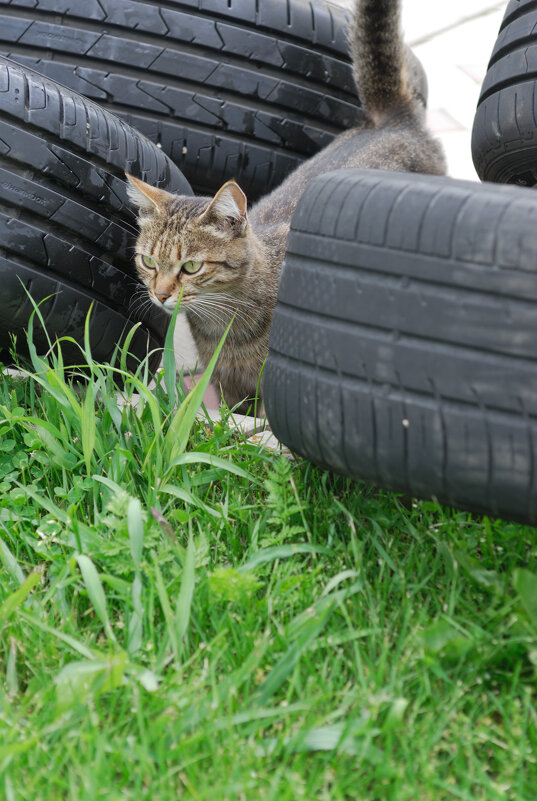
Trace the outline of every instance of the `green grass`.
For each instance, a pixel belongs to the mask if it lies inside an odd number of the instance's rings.
[[[45,361],[35,355],[26,379],[0,378],[0,796],[8,801],[184,799],[290,801],[500,799],[534,800],[537,793],[536,673],[537,665],[537,554],[535,530],[415,501],[328,474],[300,460],[293,463],[244,442],[225,422],[195,421],[200,390],[184,400],[168,342],[161,381],[152,391],[143,364],[135,375],[125,370],[124,354],[118,354],[116,372],[92,363],[87,346],[85,359],[92,376],[85,392],[75,388],[54,351]],[[118,404],[112,377],[124,372],[123,404]]]

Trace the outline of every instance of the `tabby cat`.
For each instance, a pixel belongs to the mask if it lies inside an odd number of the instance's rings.
[[[295,170],[279,187],[258,202],[247,215],[247,198],[234,180],[227,181],[212,198],[176,196],[129,176],[129,195],[138,208],[140,232],[136,247],[136,266],[153,302],[171,314],[182,289],[182,303],[202,362],[207,364],[232,317],[236,316],[212,377],[230,408],[255,395],[263,362],[267,356],[270,326],[277,295],[278,282],[292,213],[307,183],[317,175],[340,168],[377,168],[386,170],[444,174],[446,165],[441,147],[424,126],[424,106],[412,81],[412,67],[400,33],[400,2],[396,0],[357,0],[349,36],[354,73],[365,114],[364,124],[339,134],[330,145]]]

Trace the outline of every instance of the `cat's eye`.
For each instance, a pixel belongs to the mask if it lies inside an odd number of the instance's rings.
[[[190,275],[197,273],[201,269],[203,262],[199,261],[188,261],[182,264],[182,270]]]
[[[150,270],[156,270],[157,268],[157,264],[155,260],[151,257],[144,254],[141,254],[141,260],[144,266],[145,267]]]

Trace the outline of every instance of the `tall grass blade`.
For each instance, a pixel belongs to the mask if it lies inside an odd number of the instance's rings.
[[[179,650],[176,633],[174,618],[170,602],[159,565],[156,554],[152,554],[153,564],[155,575],[155,582],[160,603],[166,624],[166,628],[175,662],[179,663]]]
[[[5,680],[9,695],[15,696],[19,690],[19,684],[17,666],[17,646],[14,638],[11,637],[6,663]]]
[[[79,416],[79,406],[75,396],[64,381],[54,372],[46,362],[42,361],[40,372],[32,373],[23,370],[22,372],[27,374],[33,381],[41,385],[45,391],[53,397],[59,405],[65,409],[71,408]]]
[[[26,599],[36,585],[41,581],[42,573],[35,571],[28,576],[18,589],[6,598],[0,606],[0,621],[4,620],[10,616]]]
[[[110,417],[118,433],[122,434],[122,409],[118,404],[116,392],[110,393],[108,392],[107,381],[102,380],[96,388],[104,406]]]
[[[166,335],[163,354],[164,381],[168,397],[169,407],[170,411],[174,410],[177,400],[177,382],[176,375],[177,369],[175,360],[174,343],[174,334],[182,297],[182,289],[174,310]]]
[[[133,658],[138,654],[142,646],[143,638],[143,616],[144,610],[142,602],[142,591],[143,587],[140,575],[136,573],[132,585],[132,602],[133,610],[130,616],[129,620],[127,642],[127,648],[129,656]]]
[[[25,578],[25,574],[16,559],[7,545],[1,538],[0,541],[0,558],[6,570],[12,578],[20,584],[24,582]],[[4,525],[0,524],[4,530],[6,530]]]
[[[0,406],[0,411],[4,416],[4,420],[20,424],[25,430],[34,434],[41,440],[44,445],[56,458],[61,466],[68,468],[73,466],[73,456],[77,460],[79,453],[64,433],[63,433],[53,424],[48,421],[32,416],[24,416],[12,415],[9,409],[4,406]]]
[[[298,543],[279,546],[269,547],[256,552],[249,560],[238,568],[242,572],[248,572],[254,570],[261,565],[278,560],[289,558],[298,554],[323,554],[327,555],[332,553],[332,549],[322,546],[318,546]]]
[[[19,616],[23,620],[28,624],[37,628],[47,634],[59,640],[67,645],[72,650],[89,660],[100,658],[100,653],[90,648],[80,641],[68,634],[56,628],[49,626],[44,623],[37,617],[26,612],[21,612]]]
[[[195,451],[182,453],[172,460],[169,464],[166,473],[175,467],[188,464],[199,464],[204,463],[246,479],[251,482],[261,484],[261,480],[253,477],[243,469],[232,462],[212,454]]]
[[[130,329],[123,343],[121,348],[120,359],[120,370],[124,373],[129,373],[128,369],[127,360],[129,352],[130,345],[135,334],[137,330],[141,325],[141,322],[138,322]]]
[[[189,625],[195,585],[195,550],[192,535],[190,535],[185,560],[182,579],[181,586],[177,602],[175,619],[177,640],[180,643],[186,634]]]
[[[41,421],[36,424],[33,430],[38,437],[49,454],[53,463],[58,466],[70,471],[79,460],[80,455],[60,432],[58,437],[50,430],[54,428],[45,421]],[[27,430],[31,430],[30,426],[27,426]]]
[[[89,381],[86,388],[86,395],[81,410],[81,431],[82,449],[88,477],[91,475],[91,464],[95,446],[96,438],[96,419],[95,414],[94,391],[93,383]]]
[[[55,678],[57,705],[59,713],[64,712],[75,704],[86,704],[89,698],[117,688],[122,684],[124,676],[127,657],[127,653],[121,652],[106,660],[80,661],[72,662],[66,665]]]
[[[168,495],[170,495],[183,501],[184,503],[189,504],[198,508],[208,515],[215,518],[221,518],[222,514],[220,510],[216,510],[207,504],[208,503],[187,490],[183,487],[177,487],[171,484],[167,484],[160,487],[159,491]]]
[[[109,478],[105,476],[95,474],[92,476],[92,480],[102,484],[107,487],[115,494],[119,494],[123,491],[122,487],[116,482]]]
[[[143,548],[144,534],[144,528],[142,516],[142,508],[139,499],[132,498],[129,501],[127,509],[127,525],[129,536],[130,550],[135,570],[138,572],[141,570],[141,564]]]
[[[522,605],[533,627],[537,630],[537,575],[524,568],[519,568],[514,571],[513,580],[513,584],[519,596]]]
[[[48,361],[38,356],[34,343],[34,317],[37,316],[41,324],[49,345],[49,351],[52,351],[52,343],[46,329],[46,325],[39,306],[53,295],[46,297],[38,305],[24,287],[34,309],[30,316],[27,329],[27,343],[31,361],[37,375],[31,377],[39,382],[62,406],[69,405],[79,415],[79,405],[74,395],[64,380],[63,359],[61,352],[61,345],[57,343],[59,355],[56,359],[56,369],[52,370]],[[89,314],[85,324],[87,328]],[[41,377],[45,376],[46,380]]]
[[[144,537],[144,528],[142,514],[142,508],[139,500],[134,498],[129,501],[127,509],[127,525],[129,536],[130,550],[135,570],[135,575],[132,585],[132,602],[133,610],[129,618],[128,633],[128,650],[129,656],[134,657],[141,649],[143,637],[143,621],[144,611],[142,601],[142,590],[141,567]]]
[[[220,353],[233,321],[231,321],[220,341],[203,375],[181,404],[172,421],[165,436],[165,444],[167,463],[171,464],[178,456],[186,450],[191,430],[195,419],[203,400],[204,395],[208,387]]]
[[[19,741],[15,743],[0,745],[0,766],[5,760],[23,753],[29,749],[34,747],[40,738],[36,735],[22,741]]]
[[[94,364],[91,352],[90,337],[90,320],[91,316],[94,306],[94,302],[92,301],[86,315],[84,326],[84,344],[83,351],[85,359],[87,364],[93,372],[93,368]]]
[[[27,331],[27,343],[31,362],[36,372],[40,372],[48,368],[48,363],[38,356],[34,343],[34,317],[37,316],[41,324],[49,345],[49,350],[53,347],[47,332],[45,322],[41,312],[38,306],[51,299],[53,295],[46,296],[39,304],[36,303],[24,285],[22,285],[34,309],[31,314],[28,322]]]
[[[288,649],[268,675],[259,688],[256,704],[262,706],[274,695],[283,684],[294,669],[302,655],[310,646],[323,630],[330,615],[330,609],[319,618],[310,620],[307,626],[304,626],[300,636]]]
[[[115,642],[116,640],[110,624],[104,590],[97,571],[91,559],[85,555],[78,554],[76,557],[90,600],[96,613],[102,624],[109,639]]]
[[[33,499],[36,504],[44,509],[55,518],[65,524],[69,524],[70,520],[69,516],[66,512],[45,496],[40,495],[30,487],[19,484],[19,485],[29,497]]]

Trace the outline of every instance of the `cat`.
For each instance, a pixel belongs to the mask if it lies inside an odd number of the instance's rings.
[[[443,149],[426,128],[423,102],[412,78],[416,68],[400,35],[400,0],[355,0],[354,16],[348,33],[354,74],[365,115],[364,124],[339,134],[328,146],[293,171],[282,184],[257,203],[247,214],[247,198],[235,180],[226,181],[213,198],[176,196],[128,175],[130,200],[138,207],[140,231],[136,246],[136,267],[154,303],[172,314],[181,290],[183,306],[202,362],[206,366],[231,319],[235,317],[213,373],[213,382],[220,387],[227,405],[246,411],[247,400],[263,392],[259,377],[268,351],[269,333],[291,218],[302,192],[313,177],[339,168],[374,168],[396,171],[445,174]]]

